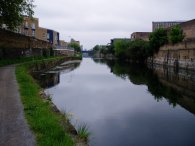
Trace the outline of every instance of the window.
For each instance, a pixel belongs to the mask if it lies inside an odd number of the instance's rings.
[[[35,23],[32,23],[31,27],[33,28],[31,29],[35,29]]]
[[[50,37],[49,33],[47,33],[47,34],[47,38],[49,41]]]
[[[35,31],[33,29],[32,34],[32,36],[35,37]]]
[[[26,28],[28,28],[28,22],[26,20],[24,26]]]

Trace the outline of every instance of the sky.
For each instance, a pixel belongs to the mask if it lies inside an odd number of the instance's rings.
[[[130,38],[131,33],[136,32],[148,32],[152,31],[152,21],[179,21],[195,19],[195,0],[50,0],[35,0],[35,14],[34,16],[39,18],[39,26],[55,30],[59,32],[61,40],[70,41],[70,38],[74,38],[75,40],[79,40],[84,49],[88,50],[93,48],[97,44],[101,45],[105,45],[110,43],[110,39],[115,38]]]

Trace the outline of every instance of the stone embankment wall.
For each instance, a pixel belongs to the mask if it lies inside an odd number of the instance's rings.
[[[195,86],[195,76],[194,71],[189,71],[181,69],[176,74],[175,71],[173,68],[164,68],[161,66],[156,65],[153,69],[154,73],[158,76],[160,83],[161,83],[167,87],[170,87],[170,91],[172,89],[176,90],[179,94],[180,95],[179,97],[175,96],[176,102],[183,107],[189,111],[195,114],[195,90],[194,92]]]
[[[24,56],[36,56],[49,55],[52,47],[52,45],[48,42],[36,39],[35,38],[26,36],[9,31],[1,29],[0,30],[0,59],[3,58],[14,58]]]
[[[158,53],[154,55],[153,59],[153,63],[156,64],[160,64],[162,65],[175,67],[177,69],[182,68],[184,69],[195,70],[195,40],[187,40],[183,42],[175,45],[166,45],[160,48],[159,52]]]

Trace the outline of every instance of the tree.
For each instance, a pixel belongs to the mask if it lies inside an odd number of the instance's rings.
[[[72,48],[75,48],[73,49],[77,52],[81,52],[81,48],[79,44],[75,42],[71,42],[68,46]]]
[[[129,60],[130,59],[132,61],[136,61],[140,62],[140,63],[145,61],[147,58],[148,57],[151,55],[149,53],[148,55],[149,43],[143,40],[134,40],[136,41],[131,41],[126,53]]]
[[[163,29],[164,28],[160,28],[156,30],[152,33],[151,33],[149,38],[150,42],[150,46],[153,51],[153,53],[154,53],[158,52],[159,48],[164,45],[168,43],[168,41],[167,30]]]
[[[125,59],[126,57],[126,51],[129,46],[130,42],[130,40],[116,40],[114,43],[114,49],[116,57],[118,57],[120,59]]]
[[[26,15],[32,17],[32,16],[34,13],[33,9],[34,7],[33,2],[35,1],[33,0],[1,0],[0,5],[0,26],[5,23],[8,28],[9,29],[13,30],[19,25],[20,25],[23,19],[23,15]]]
[[[183,31],[181,27],[179,25],[175,25],[177,26],[172,27],[171,31],[169,33],[169,42],[173,44],[175,44],[183,41],[184,37]]]

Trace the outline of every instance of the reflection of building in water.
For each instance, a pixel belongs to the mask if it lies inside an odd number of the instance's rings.
[[[177,103],[189,111],[195,114],[195,72],[183,70],[181,70],[177,73],[175,73],[173,68],[164,68],[161,66],[155,66],[154,73],[158,76],[160,83],[177,91],[181,97],[176,97],[177,99]]]
[[[60,83],[60,74],[68,73],[72,71],[77,68],[80,64],[80,61],[66,61],[66,62],[61,64],[61,65],[55,67],[49,71],[42,73],[44,72],[38,72],[40,71],[34,72],[32,73],[33,77],[37,80],[42,88],[49,88],[54,86]]]
[[[39,80],[40,84],[42,88],[49,88],[54,86],[58,84],[59,84],[60,80],[60,73],[48,73],[46,74],[41,74]]]

